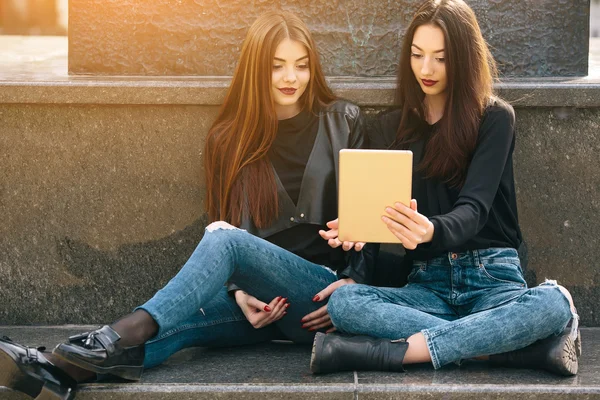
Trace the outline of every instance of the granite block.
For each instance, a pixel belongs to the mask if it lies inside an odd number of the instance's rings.
[[[204,226],[202,168],[203,138],[214,118],[228,82],[228,77],[196,78],[76,78],[66,75],[66,39],[0,37],[0,59],[9,61],[9,66],[0,69],[0,216],[0,273],[4,284],[0,294],[0,324],[102,323],[111,321],[148,299],[179,270],[202,236]],[[600,295],[597,259],[599,238],[598,189],[600,106],[600,74],[583,78],[546,78],[506,80],[501,83],[502,95],[516,105],[517,135],[515,166],[521,223],[529,248],[528,282],[533,285],[547,278],[557,279],[572,291],[584,324],[599,327],[598,311]],[[359,102],[370,117],[390,106],[394,87],[393,78],[330,77],[336,93]],[[591,63],[599,68],[600,39],[592,42]],[[26,49],[21,58],[15,56],[23,44]]]
[[[366,3],[356,0],[340,2],[285,0],[276,2],[214,1],[197,1],[165,0],[150,2],[139,0],[70,0],[69,5],[69,73],[74,74],[111,75],[232,75],[242,41],[251,22],[266,10],[281,9],[295,12],[306,22],[313,33],[323,61],[325,74],[335,76],[394,76],[404,32],[421,0],[408,0],[396,2],[377,0]],[[474,0],[469,3],[477,14],[482,31],[500,65],[503,76],[582,76],[588,72],[589,1],[530,1],[508,0],[498,1]]]
[[[0,36],[0,57],[4,62],[0,72],[0,104],[142,104],[219,106],[222,102],[231,78],[227,76],[209,77],[188,77],[174,76],[166,77],[138,76],[134,77],[114,76],[69,76],[67,72],[67,61],[68,47],[66,38],[53,38]],[[522,107],[600,107],[600,38],[591,38],[590,43],[589,76],[579,78],[550,77],[544,78],[504,78],[495,85],[499,94],[513,104]],[[393,105],[395,77],[328,76],[328,80],[337,95],[363,106],[376,107]]]
[[[308,370],[311,346],[297,346],[286,343],[272,343],[234,348],[212,349],[192,348],[179,352],[162,365],[146,371],[140,382],[107,381],[81,385],[77,393],[77,399],[132,399],[141,397],[151,399],[318,399],[478,399],[485,398],[495,399],[512,398],[518,400],[575,398],[573,399],[595,399],[600,397],[599,363],[600,349],[600,330],[596,328],[583,328],[582,333],[583,353],[580,359],[580,373],[574,377],[558,377],[542,371],[491,367],[485,362],[468,361],[459,367],[454,365],[435,370],[428,365],[408,366],[406,373],[364,372],[351,372],[314,376]],[[0,334],[9,336],[21,343],[31,345],[52,345],[65,339],[68,335],[87,330],[90,326],[52,326],[28,327],[0,326]],[[0,398],[12,400],[25,399],[21,395],[0,386]]]
[[[5,216],[0,227],[0,272],[8,290],[0,290],[0,324],[49,324],[109,322],[147,300],[178,271],[201,238],[206,221],[203,213],[202,154],[203,139],[216,111],[216,107],[189,106],[75,105],[42,105],[27,104],[0,106],[3,131],[0,140],[2,171],[0,175],[0,213]],[[515,170],[521,226],[529,248],[528,282],[533,285],[547,278],[555,279],[571,290],[584,325],[600,326],[598,308],[600,272],[595,261],[600,238],[599,209],[600,109],[517,108],[517,143],[515,153]]]

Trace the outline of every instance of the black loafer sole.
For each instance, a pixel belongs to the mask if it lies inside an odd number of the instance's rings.
[[[68,362],[86,370],[94,372],[98,374],[109,374],[120,377],[127,380],[138,381],[140,380],[143,372],[143,365],[136,366],[126,365],[119,365],[104,367],[96,365],[74,355],[67,351],[63,350],[62,345],[58,345],[53,351],[54,355]]]
[[[21,368],[19,364],[11,355],[11,350],[2,342],[0,342],[0,386],[4,386],[13,390],[21,392],[37,400],[70,400],[75,397],[75,393],[71,388],[60,386],[53,382],[47,381],[42,377]]]

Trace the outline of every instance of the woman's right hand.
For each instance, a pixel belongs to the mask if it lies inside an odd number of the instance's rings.
[[[280,319],[288,313],[286,311],[289,306],[287,299],[279,296],[274,299],[268,304],[260,301],[242,290],[237,290],[235,293],[235,298],[236,302],[248,320],[255,329],[260,329]]]
[[[341,246],[345,251],[349,251],[353,248],[357,251],[361,251],[365,244],[364,242],[358,242],[340,241],[338,237],[339,236],[338,231],[339,226],[338,219],[330,221],[326,224],[329,229],[328,231],[320,230],[319,233],[323,239],[327,240],[330,247],[335,248]]]

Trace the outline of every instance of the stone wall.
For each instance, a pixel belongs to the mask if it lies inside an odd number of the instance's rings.
[[[267,10],[280,9],[294,12],[306,21],[317,42],[326,74],[330,76],[389,76],[395,74],[403,34],[421,0],[407,0],[401,1],[373,0],[367,3],[361,0],[325,1],[297,0],[260,1],[216,0],[198,1],[164,0],[150,2],[143,0],[69,0],[69,70],[70,74],[99,75],[199,75],[210,76],[231,75],[238,58],[241,44],[249,26],[256,17]],[[477,14],[481,27],[504,76],[581,76],[587,74],[590,1],[514,0],[493,1],[474,0],[468,2]]]
[[[204,136],[217,110],[212,105],[54,104],[5,104],[0,104],[0,117],[3,127],[0,143],[2,166],[0,177],[0,274],[3,278],[0,294],[0,324],[31,324],[100,323],[112,320],[147,299],[173,275],[185,261],[201,237],[205,223],[203,211],[202,152]],[[586,109],[518,106],[517,113],[516,177],[521,224],[529,247],[529,280],[532,285],[546,278],[557,279],[573,292],[584,324],[599,326],[600,272],[597,264],[600,233],[600,135],[600,108]],[[385,93],[371,88],[372,98],[385,98]],[[383,101],[373,112],[387,107]]]

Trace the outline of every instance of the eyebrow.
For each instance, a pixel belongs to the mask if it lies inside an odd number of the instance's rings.
[[[413,43],[412,46],[417,48],[418,50],[423,51],[420,47]],[[437,53],[444,52],[444,49],[439,49],[441,50],[437,50],[432,53]]]
[[[304,56],[294,61],[296,62],[309,58],[309,56],[307,55]],[[288,61],[280,58],[275,57],[273,58],[277,61],[284,62]]]

